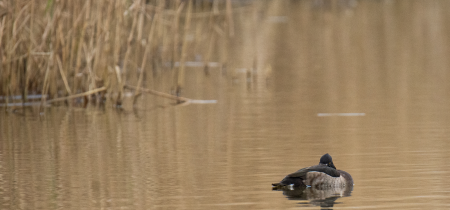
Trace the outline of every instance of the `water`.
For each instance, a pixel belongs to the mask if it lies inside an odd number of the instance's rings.
[[[449,209],[450,170],[447,163],[450,152],[450,119],[448,71],[449,65],[448,13],[449,1],[428,1],[335,1],[331,4],[321,1],[258,1],[247,7],[243,13],[236,12],[235,17],[253,21],[236,21],[236,36],[229,44],[230,61],[225,72],[213,67],[206,77],[202,68],[192,67],[187,69],[186,87],[182,96],[194,99],[217,100],[217,103],[173,106],[173,101],[144,94],[135,108],[126,100],[123,110],[93,105],[86,108],[59,106],[45,107],[45,113],[40,113],[38,107],[23,107],[0,112],[0,209],[294,209],[332,209]],[[307,166],[317,164],[321,155],[330,153],[337,168],[350,172],[355,182],[354,191],[326,199],[309,193],[300,198],[286,192],[271,190],[271,183],[280,181],[285,175]],[[148,87],[170,93],[171,72],[162,72]]]

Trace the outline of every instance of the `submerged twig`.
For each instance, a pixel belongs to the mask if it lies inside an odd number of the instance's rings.
[[[141,86],[140,91],[152,94],[158,96],[174,100],[176,100],[184,105],[191,104],[202,104],[213,103],[217,103],[217,100],[201,100],[191,99],[184,97],[176,96],[162,92],[157,91],[144,88],[143,89]],[[124,85],[124,88],[127,88],[132,90],[136,90],[138,88],[133,86],[128,85]]]
[[[143,92],[149,93],[154,95],[166,98],[176,100],[183,102],[186,101],[191,100],[191,99],[183,97],[176,96],[169,94],[157,91],[144,88],[143,89],[142,87],[138,89]],[[138,88],[139,87],[136,87],[128,85],[124,85],[124,88],[127,88],[133,90],[137,90]]]
[[[45,101],[48,103],[50,103],[54,102],[66,100],[75,98],[82,97],[94,94],[98,92],[105,91],[107,89],[104,85],[103,87],[99,88],[89,91],[82,93],[69,96],[65,97],[57,98]]]

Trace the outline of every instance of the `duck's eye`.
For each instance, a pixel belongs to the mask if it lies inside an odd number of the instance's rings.
[[[331,162],[329,162],[328,165],[331,165]]]

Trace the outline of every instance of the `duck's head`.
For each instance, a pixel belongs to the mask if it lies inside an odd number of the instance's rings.
[[[331,167],[335,169],[336,169],[336,168],[333,163],[332,158],[328,153],[324,155],[320,158],[320,163],[318,164],[323,165],[325,165],[329,167]]]

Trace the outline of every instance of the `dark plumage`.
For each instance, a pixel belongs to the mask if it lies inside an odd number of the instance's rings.
[[[344,171],[337,170],[333,163],[332,158],[329,154],[324,154],[320,159],[319,164],[301,169],[297,171],[286,176],[280,183],[275,183],[271,185],[276,188],[281,188],[287,186],[292,186],[296,187],[301,186],[324,187],[333,187],[349,185],[353,185],[353,181],[351,175]]]

